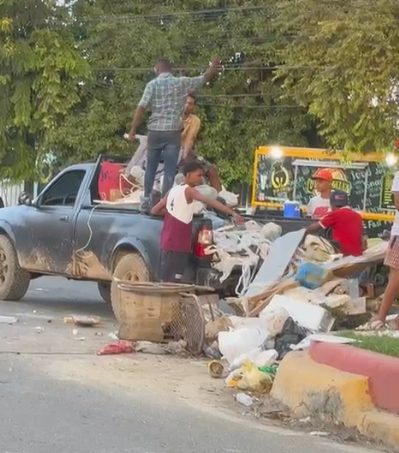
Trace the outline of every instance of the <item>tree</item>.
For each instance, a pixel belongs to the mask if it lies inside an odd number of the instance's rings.
[[[86,57],[92,72],[92,78],[83,86],[80,100],[53,137],[53,145],[64,161],[93,158],[99,153],[131,155],[133,148],[121,139],[129,125],[133,109],[139,100],[145,85],[152,77],[153,61],[160,56],[170,58],[182,74],[195,75],[204,70],[213,54],[223,57],[225,69],[211,86],[200,91],[198,96],[199,112],[202,122],[198,152],[217,164],[225,182],[250,180],[249,173],[254,147],[272,142],[299,146],[308,144],[308,133],[314,129],[312,120],[305,110],[289,99],[281,100],[282,93],[281,82],[274,80],[275,66],[282,62],[279,53],[285,38],[275,33],[273,22],[276,13],[274,0],[255,1],[177,0],[165,2],[144,0],[123,0],[113,3],[106,0],[78,0],[73,4],[74,34],[79,51]]]
[[[392,148],[394,140],[398,133],[399,117],[398,103],[399,31],[399,2],[395,0],[290,0],[280,4],[278,20],[282,34],[291,37],[291,42],[282,51],[282,58],[285,63],[277,74],[285,81],[283,87],[287,94],[305,108],[319,120],[321,132],[325,137],[331,147],[353,150],[384,150]]]
[[[39,155],[53,151],[49,146],[49,140],[65,116],[79,99],[79,82],[83,81],[88,74],[88,66],[73,44],[68,33],[68,25],[69,17],[64,8],[57,7],[55,0],[1,0],[0,5],[0,101],[1,105],[0,116],[0,176],[14,179],[33,178],[36,174],[36,162]]]

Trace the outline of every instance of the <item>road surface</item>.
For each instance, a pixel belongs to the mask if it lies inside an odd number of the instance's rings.
[[[134,354],[128,356],[96,357],[95,351],[110,340],[108,334],[116,329],[110,308],[100,301],[95,285],[44,278],[33,282],[25,300],[18,303],[0,302],[0,315],[12,315],[18,317],[18,323],[11,325],[0,323],[0,453],[185,453],[189,452],[204,453],[303,453],[365,453],[372,450],[359,447],[336,444],[329,439],[314,437],[257,421],[235,402],[221,381],[209,379],[204,362],[172,357]],[[63,324],[63,317],[72,313],[96,314],[102,317],[102,327],[73,330],[73,326]]]

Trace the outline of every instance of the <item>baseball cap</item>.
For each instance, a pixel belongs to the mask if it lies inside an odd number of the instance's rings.
[[[339,207],[343,207],[348,205],[348,196],[345,192],[341,191],[333,191],[330,196],[330,202],[331,206]]]
[[[315,170],[317,171],[313,174],[312,179],[318,179],[327,181],[331,182],[333,180],[333,176],[331,170],[327,168],[322,168],[317,170]]]

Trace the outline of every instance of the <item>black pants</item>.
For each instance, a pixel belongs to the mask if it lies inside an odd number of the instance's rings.
[[[161,250],[161,266],[160,273],[161,281],[166,282],[185,283],[185,278],[184,278],[189,262],[190,252],[183,252],[167,251]]]

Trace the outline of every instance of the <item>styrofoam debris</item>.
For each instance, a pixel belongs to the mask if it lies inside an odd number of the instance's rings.
[[[279,308],[284,308],[288,312],[290,317],[300,325],[315,332],[326,332],[330,331],[334,323],[334,319],[328,311],[321,307],[297,300],[292,299],[282,295],[275,295],[272,299],[270,303],[262,312],[264,316],[268,311]]]

